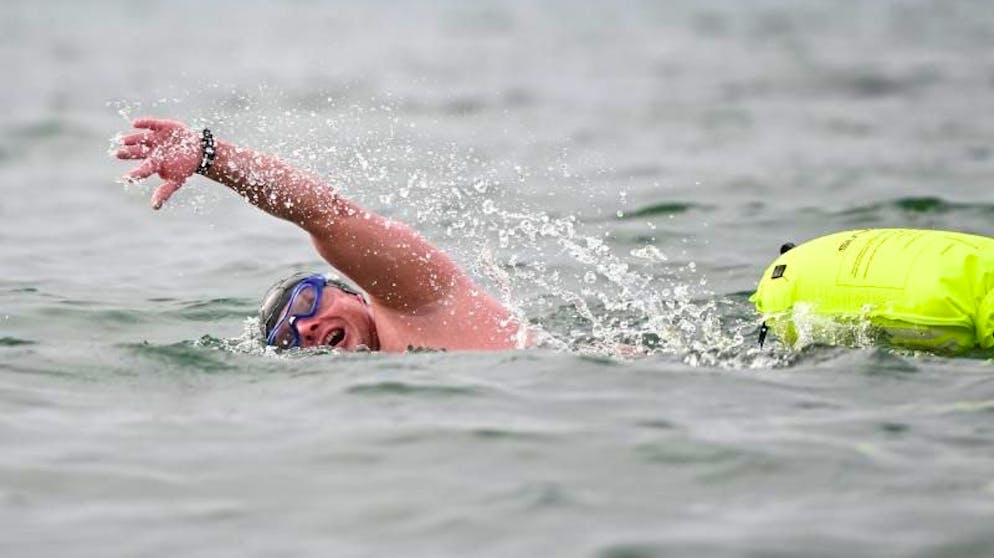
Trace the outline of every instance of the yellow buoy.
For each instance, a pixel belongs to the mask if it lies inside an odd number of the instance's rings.
[[[954,232],[905,229],[867,229],[842,232],[820,237],[786,250],[766,270],[751,299],[773,333],[786,343],[833,342],[832,338],[818,338],[819,328],[810,325],[826,318],[835,323],[869,323],[895,344],[912,348],[954,352],[994,346],[994,238]]]

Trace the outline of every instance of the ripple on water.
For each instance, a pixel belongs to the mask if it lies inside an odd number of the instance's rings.
[[[238,370],[237,366],[233,363],[230,355],[223,352],[200,346],[194,342],[186,341],[169,344],[154,344],[146,341],[139,343],[130,343],[118,345],[122,348],[141,358],[149,360],[168,367],[207,373],[224,372]]]
[[[481,427],[470,429],[470,435],[474,438],[484,440],[489,440],[496,441],[500,440],[517,441],[534,441],[547,440],[551,437],[548,434],[540,432],[533,432],[522,430],[515,430],[492,426],[490,427]]]
[[[255,302],[240,298],[217,298],[215,299],[177,302],[179,307],[167,311],[166,315],[186,320],[202,322],[208,322],[225,319],[240,318],[255,312],[256,308]]]
[[[685,202],[662,202],[641,207],[624,213],[621,219],[635,219],[656,216],[663,216],[683,214],[694,210],[705,211],[712,209],[709,205]]]
[[[868,374],[894,376],[899,376],[918,372],[919,368],[915,365],[914,361],[904,356],[901,349],[876,348],[869,351],[868,366],[864,367]]]
[[[614,544],[600,550],[596,553],[597,558],[655,558],[673,553],[673,555],[681,555],[680,551],[675,553],[673,548],[651,543],[633,543],[622,543]],[[694,554],[691,549],[687,549],[690,556]]]
[[[13,337],[5,336],[7,337],[0,337],[0,347],[11,347],[37,344],[37,342],[35,341]]]
[[[735,449],[698,442],[670,440],[663,442],[641,444],[635,447],[635,452],[638,457],[645,462],[678,465],[711,464],[725,463],[739,459],[742,455],[741,451]]]
[[[485,394],[487,390],[476,386],[465,386],[438,384],[430,384],[396,381],[397,380],[373,382],[355,384],[345,389],[347,393],[364,396],[402,396],[411,395],[433,397],[446,397],[480,396]]]
[[[987,218],[994,216],[994,204],[986,203],[966,203],[947,200],[936,196],[913,196],[902,197],[849,207],[843,210],[828,212],[829,216],[841,218],[844,223],[870,227],[889,222],[906,223],[910,226],[932,226],[928,223],[920,223],[922,219],[943,217],[948,218],[959,215],[964,217]]]

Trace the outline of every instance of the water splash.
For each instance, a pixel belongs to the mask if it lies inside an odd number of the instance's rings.
[[[814,306],[806,303],[799,303],[794,305],[790,317],[796,337],[791,346],[794,350],[800,350],[806,347],[819,344],[857,348],[868,348],[878,345],[883,341],[881,329],[873,325],[867,316],[842,319],[821,315],[816,312]]]
[[[402,116],[391,96],[358,100],[350,92],[296,99],[264,86],[252,93],[216,86],[209,88],[217,95],[213,106],[185,117],[193,127],[209,125],[218,136],[238,138],[240,144],[281,157],[296,166],[325,178],[334,188],[387,217],[410,224],[447,249],[506,304],[520,320],[536,329],[543,346],[617,358],[664,354],[701,366],[751,366],[766,362],[760,353],[753,354],[740,330],[756,327],[753,318],[728,320],[721,312],[727,302],[706,289],[707,282],[692,260],[679,264],[657,244],[651,220],[647,239],[634,247],[621,248],[613,239],[611,226],[630,215],[607,221],[590,221],[529,205],[515,192],[560,190],[581,193],[598,187],[595,181],[573,172],[565,162],[534,170],[518,161],[491,160],[473,149],[425,137],[414,121]],[[181,197],[174,201],[198,211],[206,211],[216,193]],[[259,350],[258,340],[244,336],[224,342],[225,348],[243,353]],[[140,103],[118,106],[121,115],[129,115]],[[162,100],[181,106],[182,99]]]
[[[242,324],[242,331],[238,336],[230,338],[219,338],[206,335],[194,342],[194,346],[216,349],[234,353],[271,357],[278,355],[273,347],[266,346],[259,332],[259,319],[255,317],[247,317]]]

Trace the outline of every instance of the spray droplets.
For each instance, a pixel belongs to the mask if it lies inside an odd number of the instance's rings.
[[[380,214],[415,227],[449,253],[502,300],[520,322],[534,325],[547,346],[621,358],[654,353],[676,355],[694,364],[720,365],[732,354],[742,354],[743,334],[727,332],[694,262],[673,263],[664,250],[679,243],[678,239],[656,247],[654,238],[633,244],[612,234],[612,222],[585,222],[575,215],[565,214],[548,195],[583,196],[582,176],[590,173],[567,162],[567,151],[536,168],[520,162],[488,159],[482,149],[431,140],[413,121],[404,121],[397,101],[373,99],[360,105],[332,94],[296,101],[267,88],[256,96],[234,91],[220,99],[214,113],[199,118],[219,136],[279,157],[323,178],[334,190]],[[605,214],[623,217],[629,194],[623,190],[618,196],[619,208],[603,207]],[[542,192],[550,207],[536,207],[525,200],[529,191]],[[296,203],[269,191],[269,201],[292,209]],[[205,206],[209,200],[197,199],[196,206]]]

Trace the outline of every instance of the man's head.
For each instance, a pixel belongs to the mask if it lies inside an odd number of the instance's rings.
[[[375,324],[367,302],[358,290],[346,282],[323,275],[302,273],[297,273],[274,284],[265,295],[259,313],[260,330],[267,344],[282,349],[297,347],[329,346],[344,350],[353,350],[364,347],[371,350],[379,350]]]

